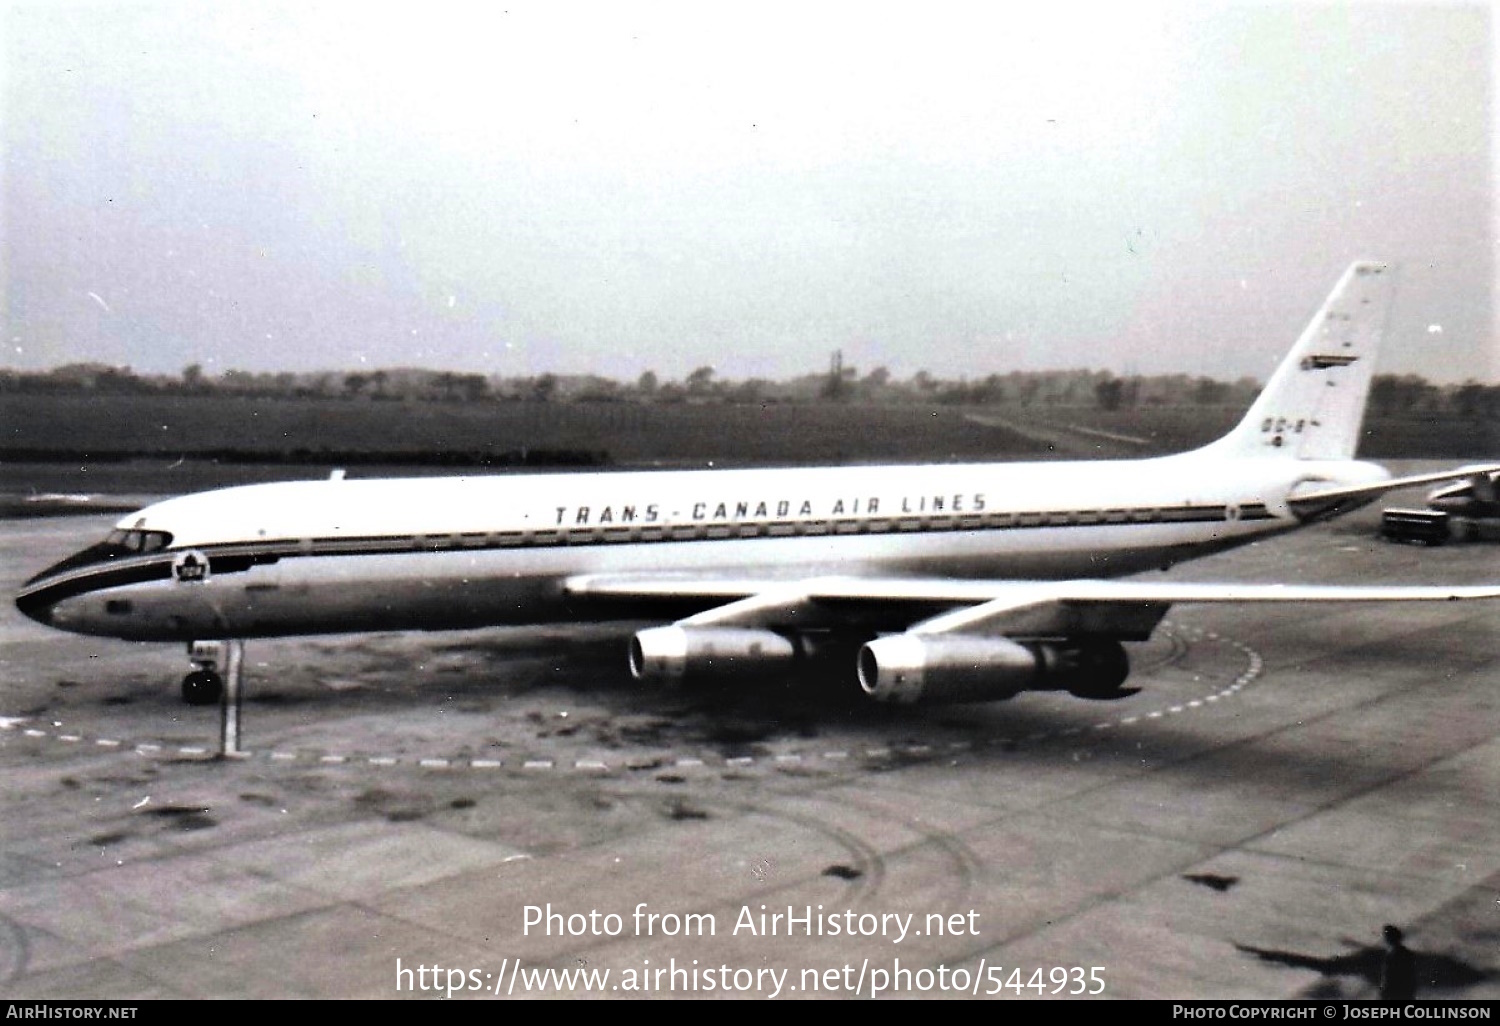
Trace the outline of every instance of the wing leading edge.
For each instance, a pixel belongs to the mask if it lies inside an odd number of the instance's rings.
[[[1053,582],[916,578],[830,577],[786,581],[746,578],[702,578],[637,575],[589,575],[570,579],[564,586],[569,595],[582,599],[698,601],[709,608],[677,622],[685,626],[839,627],[849,622],[886,619],[870,612],[887,606],[920,611],[907,628],[913,633],[1019,633],[1021,619],[1040,615],[1054,626],[1036,628],[1047,633],[1072,632],[1078,616],[1087,611],[1091,632],[1134,639],[1138,631],[1111,629],[1111,613],[1136,623],[1134,610],[1159,611],[1153,626],[1171,605],[1181,603],[1361,602],[1446,601],[1500,598],[1500,586],[1418,586],[1237,584],[1083,580]]]

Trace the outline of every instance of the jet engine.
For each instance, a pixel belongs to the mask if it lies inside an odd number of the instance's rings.
[[[1111,640],[1019,642],[1008,638],[961,635],[920,635],[907,633],[880,638],[865,645],[858,656],[858,673],[862,689],[877,700],[902,704],[989,701],[1009,698],[1025,690],[1067,690],[1081,697],[1105,697],[1118,691],[1130,672],[1128,658],[1121,643]]]
[[[634,634],[630,647],[630,670],[635,679],[677,679],[687,675],[718,675],[764,672],[791,662],[798,656],[793,640],[769,630],[747,628],[675,626],[647,628]]]

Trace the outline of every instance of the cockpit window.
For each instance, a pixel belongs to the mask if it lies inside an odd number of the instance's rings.
[[[75,554],[48,568],[28,581],[28,586],[49,576],[76,569],[158,551],[170,545],[173,536],[169,532],[138,529],[112,531],[106,539]]]
[[[164,548],[170,544],[172,536],[169,532],[134,529],[127,530],[122,529],[111,532],[105,541],[105,545],[118,547],[132,553],[150,553]]]

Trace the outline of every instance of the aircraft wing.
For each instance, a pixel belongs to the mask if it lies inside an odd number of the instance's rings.
[[[1472,465],[1441,472],[1393,478],[1374,483],[1308,491],[1293,494],[1287,498],[1288,505],[1300,520],[1324,519],[1360,506],[1390,491],[1415,486],[1461,479],[1478,478],[1500,473],[1500,464]]]
[[[706,608],[676,622],[676,626],[799,629],[861,627],[921,634],[995,635],[1025,637],[1089,636],[1136,640],[1147,638],[1173,603],[1207,603],[1447,601],[1500,598],[1500,586],[1424,586],[1229,584],[1095,580],[1047,582],[871,577],[829,577],[787,581],[635,575],[595,575],[569,579],[565,590],[575,598],[651,603],[666,600],[691,602]]]

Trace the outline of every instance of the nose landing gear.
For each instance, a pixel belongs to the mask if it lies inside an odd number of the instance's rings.
[[[182,680],[181,691],[185,704],[198,706],[217,704],[223,693],[224,681],[219,669],[227,662],[227,643],[222,641],[195,641],[188,644],[188,654],[192,669]]]
[[[198,706],[215,704],[219,702],[223,689],[223,679],[216,671],[208,669],[197,669],[188,673],[183,679],[181,687],[183,700],[186,704]]]
[[[187,704],[200,706],[218,704],[221,712],[221,757],[240,756],[240,719],[242,695],[243,642],[238,640],[189,642],[188,653],[193,669],[183,678],[182,697]]]

